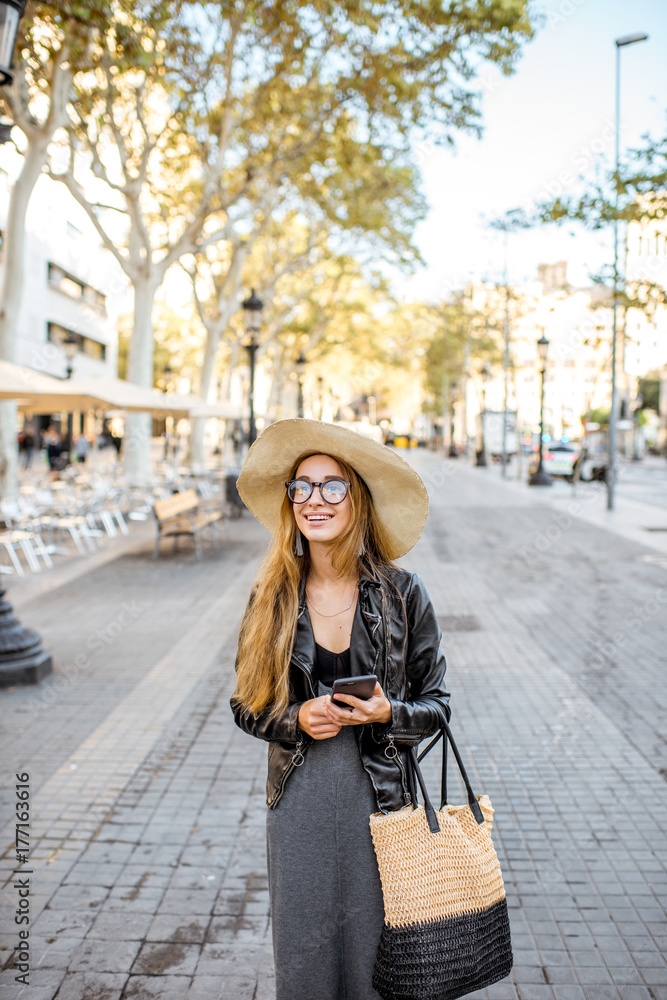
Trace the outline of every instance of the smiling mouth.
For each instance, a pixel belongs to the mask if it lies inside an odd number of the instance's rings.
[[[313,514],[311,515],[304,515],[306,521],[310,523],[321,523],[327,521],[333,517],[333,515],[327,514]]]

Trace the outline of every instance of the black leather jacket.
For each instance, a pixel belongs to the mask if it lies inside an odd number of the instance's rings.
[[[374,723],[353,727],[362,762],[373,784],[379,811],[386,812],[398,809],[411,801],[405,762],[407,749],[438,730],[443,718],[450,721],[449,695],[444,686],[446,660],[439,648],[441,634],[431,602],[420,576],[397,567],[388,570],[390,584],[363,573],[359,583],[359,597],[351,637],[351,675],[375,673],[391,705],[392,721],[388,724]],[[248,734],[269,741],[267,799],[270,808],[275,808],[281,798],[286,782],[314,740],[297,728],[299,708],[304,701],[317,697],[317,679],[314,675],[315,642],[305,599],[305,584],[301,585],[297,631],[291,661],[291,694],[289,706],[282,715],[272,718],[268,708],[257,716],[232,704],[236,723]]]

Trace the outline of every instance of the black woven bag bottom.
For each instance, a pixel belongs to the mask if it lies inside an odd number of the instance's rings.
[[[384,1000],[452,1000],[496,982],[508,975],[513,965],[507,904],[505,898],[485,911],[398,928],[383,926],[373,977],[373,987]]]

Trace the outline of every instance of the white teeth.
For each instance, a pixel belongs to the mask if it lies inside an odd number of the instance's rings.
[[[306,520],[311,521],[326,521],[330,519],[331,515],[309,515],[311,516],[306,516]]]

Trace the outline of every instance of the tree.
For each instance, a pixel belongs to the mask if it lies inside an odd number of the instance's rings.
[[[24,286],[24,259],[26,212],[34,187],[47,162],[49,147],[55,134],[69,122],[67,110],[76,74],[90,70],[98,55],[98,39],[110,14],[110,4],[101,0],[83,3],[78,0],[66,0],[62,3],[32,3],[19,24],[13,84],[0,90],[0,95],[12,120],[23,135],[14,143],[22,155],[22,164],[11,188],[6,226],[2,247],[3,278],[0,293],[0,358],[16,361],[17,322]],[[0,490],[3,495],[13,495],[16,490],[16,403],[0,401]]]
[[[476,307],[465,293],[455,294],[450,300],[434,306],[422,307],[425,322],[430,332],[431,338],[424,360],[426,386],[430,394],[435,412],[441,413],[449,397],[449,386],[453,381],[462,382],[470,373],[470,361],[486,361],[492,366],[500,362],[499,332],[502,328],[503,293],[497,289],[497,294],[485,299],[482,308]]]
[[[219,240],[241,236],[276,204],[288,202],[309,183],[326,190],[335,204],[337,180],[350,158],[381,156],[389,163],[407,152],[413,129],[433,125],[442,141],[450,141],[457,128],[479,129],[479,96],[471,85],[478,62],[486,58],[510,73],[521,42],[531,36],[526,0],[473,0],[446,7],[389,2],[334,5],[318,0],[305,6],[286,2],[143,4],[140,14],[117,10],[107,33],[105,54],[98,72],[81,86],[70,131],[70,165],[60,178],[88,212],[100,235],[135,285],[135,313],[128,369],[131,380],[149,384],[152,347],[151,312],[154,293],[172,264],[186,253],[199,252]],[[127,458],[128,473],[135,481],[148,474],[147,422],[133,417],[133,447]],[[102,203],[80,171],[82,154],[108,191]],[[126,216],[126,231],[107,222],[116,211]],[[340,148],[333,158],[328,154],[335,139]],[[127,48],[134,52],[136,65],[132,68]]]
[[[496,228],[514,231],[544,224],[579,224],[592,231],[607,229],[616,221],[626,229],[632,223],[663,222],[667,217],[667,136],[657,140],[646,134],[640,147],[629,150],[617,174],[615,170],[607,169],[601,159],[596,162],[593,176],[580,178],[580,192],[568,198],[561,197],[536,203],[533,210],[513,209],[493,224]],[[635,308],[652,318],[658,305],[667,304],[667,289],[663,284],[651,280],[650,274],[646,272],[627,282],[621,282],[619,300],[624,309]],[[610,286],[613,280],[613,270],[609,267],[592,278],[597,284]]]

